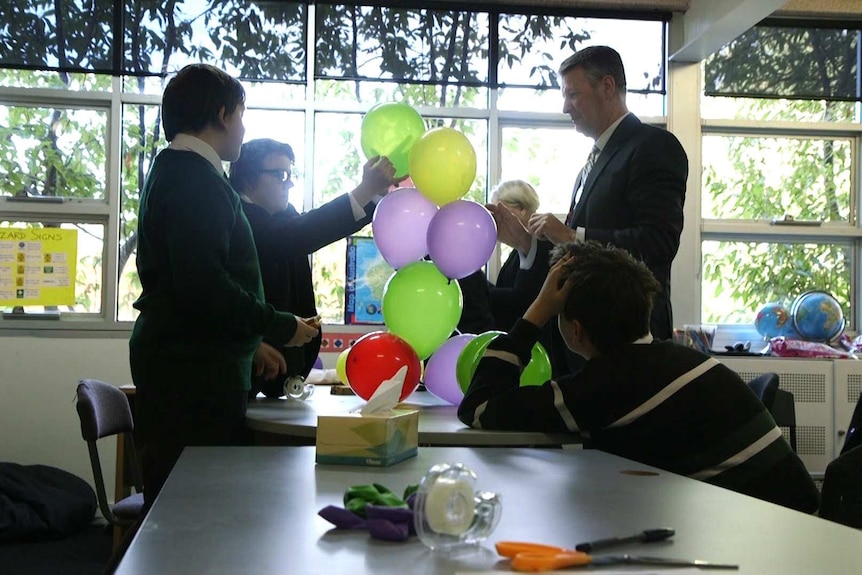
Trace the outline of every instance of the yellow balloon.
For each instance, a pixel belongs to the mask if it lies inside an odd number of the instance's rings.
[[[455,129],[443,127],[428,131],[413,145],[409,157],[409,174],[416,188],[426,197],[439,206],[455,201],[466,194],[475,179],[477,162],[474,148],[465,135]]]
[[[344,385],[348,385],[348,381],[346,373],[346,362],[350,349],[349,347],[342,351],[337,358],[336,363],[336,373],[338,378]]]

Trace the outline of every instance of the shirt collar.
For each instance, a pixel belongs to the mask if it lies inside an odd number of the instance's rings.
[[[595,142],[594,146],[599,150],[599,154],[603,150],[618,126],[629,114],[629,113],[624,114],[608,127],[599,137]]]
[[[194,136],[188,134],[178,133],[169,145],[169,149],[178,150],[191,151],[196,153],[203,157],[212,164],[219,173],[224,173],[224,169],[221,158],[212,146],[206,142]]]
[[[632,342],[634,344],[649,344],[653,342],[653,337],[649,331],[646,335]]]

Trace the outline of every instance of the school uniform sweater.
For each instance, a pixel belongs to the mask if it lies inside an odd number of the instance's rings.
[[[625,345],[612,353],[588,360],[581,371],[532,387],[518,387],[520,373],[531,358],[531,349],[540,334],[538,327],[519,319],[509,335],[499,336],[489,345],[458,410],[459,419],[474,428],[579,433],[590,447],[806,512],[816,511],[819,497],[815,485],[796,454],[792,450],[767,410],[736,373],[707,355],[667,341]]]
[[[143,292],[133,306],[140,311],[130,341],[130,362],[135,385],[153,392],[183,385],[189,391],[240,391],[249,389],[253,354],[264,334],[287,342],[297,330],[295,317],[266,303],[254,240],[239,198],[223,174],[201,155],[191,151],[167,149],[160,152],[153,163],[142,193],[138,218],[139,241],[136,259]]]

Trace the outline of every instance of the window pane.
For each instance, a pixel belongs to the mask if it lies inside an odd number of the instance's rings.
[[[0,86],[7,87],[45,88],[82,91],[106,91],[111,89],[112,84],[110,76],[101,74],[67,73],[48,71],[39,71],[0,69]]]
[[[111,0],[67,0],[63,3],[35,2],[0,2],[0,66],[28,66],[43,69],[79,69],[108,72],[112,70],[113,15],[115,2]]]
[[[850,215],[852,146],[849,139],[823,139],[794,137],[724,136],[704,135],[703,140],[703,181],[702,214],[706,218],[761,219],[783,218],[787,214],[799,220],[814,220],[827,222],[848,221]]]
[[[77,230],[77,254],[74,278],[71,269],[64,260],[64,252],[51,253],[51,265],[47,265],[48,243],[44,247],[36,246],[33,253],[42,258],[43,262],[34,261],[35,269],[32,274],[29,258],[22,263],[26,266],[24,270],[17,270],[19,246],[10,244],[11,235],[0,234],[0,294],[6,294],[9,290],[22,288],[37,290],[26,295],[37,299],[46,295],[53,285],[62,285],[64,281],[74,281],[74,303],[66,305],[30,305],[22,307],[24,312],[35,313],[46,311],[97,313],[101,312],[102,272],[102,261],[104,250],[104,226],[99,224],[54,223],[34,222],[14,222],[0,220],[0,231],[31,229],[48,231],[52,229]],[[0,311],[7,312],[15,311],[15,305],[0,305]],[[27,276],[37,283],[27,287]]]
[[[5,176],[0,184],[0,196],[44,196],[104,199],[106,184],[106,141],[108,113],[103,110],[16,106],[0,106],[0,170]]]
[[[857,52],[859,32],[853,29],[775,26],[753,26],[706,60],[704,68],[705,92],[711,95],[736,95],[817,99],[858,100],[860,96],[857,81],[859,57]]]
[[[125,11],[125,32],[124,69],[129,74],[170,74],[190,63],[207,62],[222,68],[234,76],[247,79],[260,79],[302,82],[305,77],[306,5],[302,3],[234,0],[215,2],[207,0],[189,0],[173,3],[155,3],[144,0],[131,0]]]
[[[764,99],[721,97],[701,96],[701,117],[707,119],[737,119],[763,121],[822,122],[859,122],[859,104],[851,102],[841,102],[775,99]]]
[[[562,113],[563,101],[560,89],[545,89],[539,90],[531,88],[511,87],[499,88],[497,104],[499,110],[524,111],[551,113]],[[665,97],[660,94],[627,93],[626,104],[630,112],[642,117],[650,116],[659,117],[665,115]]]
[[[119,229],[118,276],[119,280],[117,310],[119,321],[130,321],[135,319],[137,312],[130,306],[140,294],[141,288],[135,261],[137,242],[137,218],[141,190],[146,176],[155,157],[166,145],[160,124],[159,107],[154,105],[124,105],[123,110],[123,142],[121,171],[122,183]]]
[[[389,79],[443,83],[486,83],[488,79],[488,14],[464,11],[424,10],[317,3],[316,8],[316,75],[331,78],[356,78]]]
[[[852,318],[850,302],[850,283],[852,249],[849,244],[827,245],[808,243],[781,243],[726,241],[703,241],[702,304],[702,321],[708,323],[753,323],[757,312],[764,304],[777,301],[789,304],[796,297],[809,290],[822,290],[832,293],[843,306],[846,319]]]
[[[315,100],[322,105],[330,105],[338,103],[363,103],[374,104],[393,101],[401,102],[416,106],[457,108],[462,107],[486,109],[488,105],[488,89],[483,87],[445,86],[437,85],[363,81],[359,82],[339,80],[315,80]]]
[[[645,91],[663,93],[665,88],[664,55],[664,23],[659,21],[646,21],[508,14],[501,14],[500,19],[500,59],[498,69],[499,83],[527,86],[559,87],[557,72],[562,61],[576,50],[589,45],[609,45],[619,51],[626,71],[627,88],[629,92]]]
[[[520,179],[530,182],[535,188],[540,198],[539,213],[567,214],[570,207],[574,183],[578,173],[585,162],[593,145],[593,141],[577,132],[570,126],[531,128],[503,127],[502,131],[501,180]]]

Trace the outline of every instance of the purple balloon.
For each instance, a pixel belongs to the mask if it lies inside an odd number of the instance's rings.
[[[372,221],[374,241],[386,262],[396,270],[411,262],[422,260],[427,254],[427,230],[432,219],[438,210],[437,206],[414,188],[399,188],[388,193],[376,206]]]
[[[463,349],[477,335],[473,334],[462,334],[450,338],[441,345],[428,360],[425,370],[424,381],[427,390],[435,396],[454,405],[459,405],[464,395],[457,380],[456,369],[458,357]]]
[[[493,252],[497,239],[497,228],[493,217],[485,207],[473,201],[467,200],[456,200],[441,207],[432,219],[427,231],[427,245],[429,255],[442,274],[451,280],[463,278],[480,269],[489,259]]]

